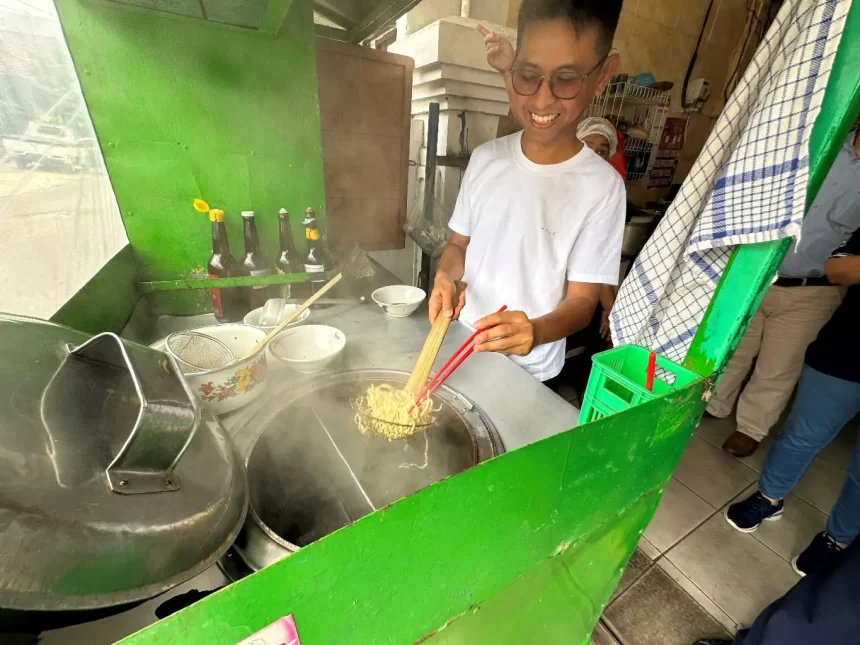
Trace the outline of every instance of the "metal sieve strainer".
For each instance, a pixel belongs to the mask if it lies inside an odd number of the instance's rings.
[[[234,354],[225,343],[211,336],[193,331],[181,331],[172,334],[166,338],[165,345],[167,352],[177,360],[184,373],[217,369],[227,366],[235,360]]]

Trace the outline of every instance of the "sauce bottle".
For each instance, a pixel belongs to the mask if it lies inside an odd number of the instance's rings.
[[[303,271],[295,246],[291,230],[288,211],[282,207],[279,212],[279,232],[280,252],[275,264],[276,270],[279,274],[290,274]],[[280,297],[286,299],[290,297],[291,291],[291,285],[285,284],[280,286]]]
[[[312,274],[311,283],[311,293],[316,293],[326,282],[325,272],[331,270],[333,265],[331,260],[324,248],[317,222],[315,211],[311,208],[306,208],[304,222],[308,249],[304,261],[304,272]]]
[[[224,211],[219,209],[211,209],[209,213],[212,231],[212,253],[207,265],[207,270],[209,278],[223,278],[236,277],[239,273],[236,260],[231,256],[224,219]],[[246,310],[242,289],[236,288],[212,288],[210,292],[215,317],[220,322],[230,322],[242,320]]]
[[[249,275],[256,277],[274,275],[274,266],[266,259],[261,250],[256,224],[254,211],[242,211],[245,252],[240,262]],[[262,307],[269,298],[277,296],[277,291],[268,286],[261,285],[246,288],[246,296],[248,300],[248,305],[251,310]]]

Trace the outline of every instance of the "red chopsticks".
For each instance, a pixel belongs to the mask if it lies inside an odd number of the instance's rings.
[[[648,360],[646,376],[646,388],[649,392],[653,391],[653,385],[655,376],[656,368],[656,353],[652,351],[649,355]]]
[[[485,330],[479,329],[474,332],[446,362],[425,387],[416,398],[415,402],[409,410],[409,414],[420,403],[435,392],[442,384],[474,351],[474,346],[473,342],[476,337]],[[507,305],[503,305],[496,313],[504,312],[507,308]]]

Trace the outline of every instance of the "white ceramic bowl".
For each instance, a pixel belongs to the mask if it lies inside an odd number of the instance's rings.
[[[346,337],[339,329],[322,325],[305,325],[285,330],[277,335],[269,344],[270,352],[279,360],[297,372],[308,374],[322,371],[338,357],[344,349],[346,344]]]
[[[414,313],[426,297],[426,293],[421,288],[405,285],[392,285],[375,290],[371,297],[383,310],[389,316],[395,318],[404,318]]]
[[[260,320],[263,312],[263,307],[250,311],[244,318],[244,324],[257,329],[262,330],[268,333],[275,329],[277,325],[267,326],[260,324]],[[299,324],[308,318],[311,312],[310,309],[306,309],[297,319],[287,327],[288,329]],[[294,312],[300,306],[295,304],[287,304],[280,321],[282,321]]]
[[[193,392],[205,403],[214,414],[219,415],[236,410],[254,401],[264,391],[268,369],[265,346],[246,359],[237,361],[226,367],[218,369],[186,374],[185,378]],[[245,354],[258,342],[266,336],[266,332],[239,323],[231,323],[200,328],[193,330],[213,337],[227,345],[237,359]],[[151,345],[152,348],[165,352],[165,338]]]

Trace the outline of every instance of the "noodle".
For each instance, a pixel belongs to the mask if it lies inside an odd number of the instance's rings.
[[[360,431],[365,434],[370,431],[391,440],[408,438],[435,421],[435,413],[442,408],[434,408],[432,400],[428,397],[409,412],[415,401],[414,395],[404,390],[396,389],[390,385],[384,384],[379,386],[371,385],[365,395],[354,400],[353,406],[357,414],[355,420]]]

